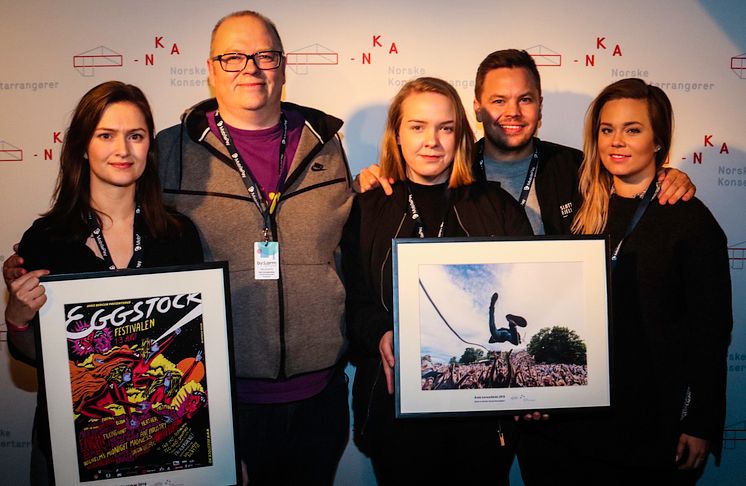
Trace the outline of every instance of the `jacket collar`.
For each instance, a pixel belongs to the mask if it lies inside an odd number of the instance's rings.
[[[343,124],[342,120],[315,109],[291,103],[282,102],[281,109],[300,112],[305,122],[304,128],[299,145],[293,158],[286,184],[291,185],[301,172],[325,144],[335,137]],[[182,116],[182,129],[185,128],[189,139],[204,146],[226,164],[235,169],[235,165],[222,142],[210,130],[206,114],[218,108],[216,98],[211,98],[200,102],[186,110]]]
[[[327,142],[336,135],[341,128],[343,124],[342,120],[327,114],[319,110],[287,102],[282,102],[281,105],[282,110],[290,110],[300,112],[303,116],[306,126],[322,144]],[[189,137],[194,141],[199,141],[205,137],[206,130],[209,130],[206,114],[218,108],[217,102],[215,98],[211,98],[202,101],[187,109],[182,116],[182,122],[186,126]]]

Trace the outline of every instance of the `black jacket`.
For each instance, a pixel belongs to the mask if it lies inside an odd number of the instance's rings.
[[[571,235],[570,229],[574,215],[581,205],[581,197],[578,189],[579,175],[579,170],[583,157],[583,153],[576,149],[535,138],[534,142],[538,150],[539,161],[535,183],[545,234],[550,235]],[[484,138],[477,143],[477,155],[474,166],[474,173],[483,181],[486,177],[482,162],[484,143]]]
[[[378,343],[385,332],[393,329],[392,292],[391,239],[398,237],[416,237],[416,223],[408,216],[406,184],[400,182],[393,185],[393,196],[386,196],[381,189],[362,194],[355,199],[343,242],[343,265],[347,290],[347,322],[353,362],[357,367],[353,391],[353,405],[356,443],[365,451],[364,437],[367,419],[375,415],[387,420],[393,417],[393,402],[387,392],[378,350]],[[446,219],[445,236],[517,236],[532,235],[531,226],[521,206],[495,182],[479,182],[452,190],[452,204]]]
[[[86,244],[85,239],[70,239],[53,232],[48,216],[36,220],[24,234],[20,243],[18,253],[24,260],[24,268],[28,271],[47,269],[54,275],[62,274],[107,271],[108,267]],[[178,221],[179,227],[172,228],[168,238],[160,239],[153,237],[141,221],[138,231],[142,238],[143,258],[143,268],[201,263],[203,259],[202,249],[197,228],[190,219],[174,211],[171,215]],[[15,358],[36,368],[35,330],[32,323],[26,332],[11,334],[8,341],[10,354]]]

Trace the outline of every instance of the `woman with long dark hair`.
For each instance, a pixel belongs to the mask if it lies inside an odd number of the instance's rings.
[[[26,272],[9,285],[10,297],[5,313],[10,351],[16,358],[36,367],[35,338],[32,321],[47,298],[38,277],[49,273],[58,274],[187,264],[202,262],[202,249],[197,230],[188,218],[166,208],[162,202],[158,171],[153,117],[147,99],[138,87],[110,80],[93,88],[85,94],[76,107],[65,135],[60,160],[60,170],[51,208],[25,232],[18,248]],[[31,484],[45,484],[47,480],[47,462],[51,455],[45,402],[40,391],[33,437],[31,476]]]

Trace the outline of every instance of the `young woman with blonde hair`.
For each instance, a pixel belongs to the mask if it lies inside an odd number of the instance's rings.
[[[379,484],[393,484],[415,478],[424,484],[454,484],[484,477],[486,467],[492,484],[506,484],[513,451],[500,445],[500,425],[498,419],[466,419],[394,420],[393,381],[394,356],[393,345],[391,239],[398,237],[433,237],[531,235],[531,228],[523,208],[495,183],[475,183],[471,171],[474,143],[473,135],[459,96],[451,85],[440,79],[426,77],[407,82],[395,97],[389,109],[380,160],[381,176],[393,179],[393,195],[388,196],[379,188],[358,196],[353,206],[343,248],[349,335],[357,367],[353,392],[356,443],[371,457]],[[449,457],[448,463],[438,464],[437,457]]]

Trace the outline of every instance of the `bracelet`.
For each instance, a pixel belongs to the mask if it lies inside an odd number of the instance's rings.
[[[11,322],[6,319],[5,323],[6,323],[7,330],[10,332],[24,332],[28,330],[30,326],[29,327],[28,323],[22,326],[17,325]]]

